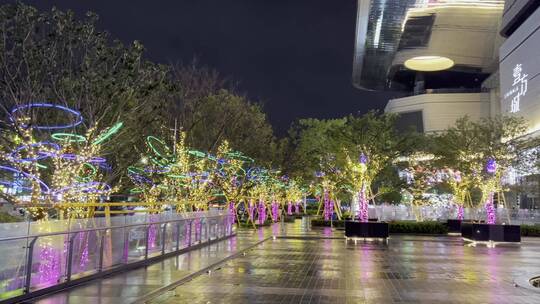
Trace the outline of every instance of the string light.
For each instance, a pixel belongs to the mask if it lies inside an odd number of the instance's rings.
[[[52,126],[45,126],[33,124],[32,129],[51,130],[73,128],[81,124],[83,120],[81,113],[72,109],[60,105],[45,103],[31,103],[24,105],[18,106],[12,109],[10,119],[13,122],[15,122],[15,118],[17,113],[23,110],[35,108],[48,108],[57,109],[73,115],[75,116],[74,122],[69,124]],[[24,128],[28,128],[28,124],[20,124]]]

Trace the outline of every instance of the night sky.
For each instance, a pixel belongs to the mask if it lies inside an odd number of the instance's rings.
[[[162,1],[140,0],[123,1],[117,0],[61,0],[57,1],[36,0],[23,2],[45,10],[55,6],[63,10],[71,9],[81,18],[86,11],[92,11],[101,16],[97,26],[126,43],[136,40],[141,41],[147,50],[148,59],[162,63],[191,62],[195,55],[201,64],[211,67],[237,82],[239,91],[262,103],[277,134],[283,135],[293,120],[306,117],[327,118],[340,117],[350,113],[365,112],[371,109],[383,109],[390,95],[386,93],[361,91],[352,86],[351,79],[356,19],[356,0],[188,0]]]

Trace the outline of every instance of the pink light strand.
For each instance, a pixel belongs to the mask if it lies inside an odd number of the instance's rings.
[[[187,224],[190,222],[186,222],[185,229],[185,237],[186,235],[185,241],[185,245],[188,246],[191,242],[191,225]]]
[[[196,241],[200,241],[201,239],[201,231],[200,229],[202,225],[201,219],[200,218],[196,218],[194,222],[195,222],[195,239]],[[228,225],[229,223],[228,227],[233,223],[229,222]]]
[[[274,222],[278,221],[279,217],[278,213],[279,209],[279,205],[278,203],[274,201],[271,205],[271,213],[272,219]]]
[[[457,218],[459,220],[463,220],[464,216],[464,207],[460,205],[458,205]]]
[[[365,188],[363,187],[361,191],[359,193],[359,215],[358,215],[361,222],[368,222],[368,203],[365,196]]]
[[[266,220],[266,207],[263,201],[261,199],[259,202],[258,219],[259,225],[263,225]]]
[[[293,214],[292,211],[292,202],[289,201],[288,204],[287,209],[287,213],[288,215],[292,215]]]
[[[495,224],[496,222],[496,215],[494,206],[493,201],[493,193],[490,193],[486,202],[485,206],[487,217],[487,224]]]
[[[148,235],[148,240],[149,248],[151,249],[155,248],[156,244],[155,245],[157,233],[157,229],[156,225],[152,224],[151,224],[149,228]]]
[[[231,222],[234,224],[236,221],[236,210],[234,202],[230,201],[229,204],[228,208],[231,219]]]
[[[324,194],[324,211],[323,209],[324,220],[327,221],[332,217],[333,213],[333,202],[334,201],[330,200],[329,195],[327,191],[325,191]]]
[[[40,263],[38,268],[39,276],[39,283],[46,283],[57,282],[60,277],[60,252],[52,247],[53,246],[45,245],[40,249],[39,255]]]

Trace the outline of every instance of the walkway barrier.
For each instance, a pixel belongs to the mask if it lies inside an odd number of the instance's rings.
[[[209,211],[183,214],[170,213],[124,216],[57,221],[45,221],[28,224],[26,231],[16,228],[16,224],[0,224],[0,303],[14,303],[52,292],[115,272],[139,267],[163,258],[170,256],[226,238],[233,235],[233,220],[228,213],[221,211]],[[5,237],[6,233],[12,236]]]
[[[412,221],[417,220],[418,215],[424,220],[443,221],[457,218],[457,207],[453,206],[444,207],[438,206],[425,206],[415,207],[408,205],[369,205],[369,218],[377,218],[383,221],[393,221],[408,220]],[[521,225],[531,225],[540,223],[540,210],[517,209],[497,208],[496,211],[497,217],[497,221],[501,223]],[[486,220],[486,213],[484,208],[480,207],[478,208],[465,208],[463,213],[466,220]]]

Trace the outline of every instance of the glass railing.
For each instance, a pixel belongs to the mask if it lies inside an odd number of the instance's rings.
[[[26,223],[8,223],[0,224],[0,302],[18,300],[22,300],[40,292],[52,291],[56,287],[66,287],[84,279],[88,279],[138,264],[144,264],[168,255],[187,250],[192,247],[231,236],[233,232],[233,219],[224,211],[208,211],[182,214],[171,213],[124,216],[70,220],[57,220]]]
[[[444,221],[448,219],[456,219],[458,211],[456,207],[432,206],[421,206],[415,207],[408,205],[371,205],[369,208],[370,218],[377,218],[382,221],[414,221],[419,219],[427,221]],[[497,208],[496,213],[497,222],[506,224],[529,225],[540,224],[540,210],[517,209]],[[464,208],[463,216],[465,220],[474,220],[478,221],[485,220],[486,216],[484,208]]]

